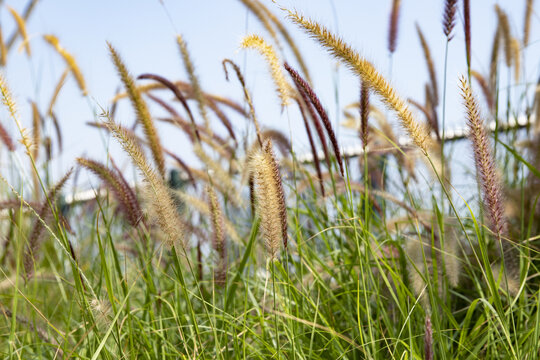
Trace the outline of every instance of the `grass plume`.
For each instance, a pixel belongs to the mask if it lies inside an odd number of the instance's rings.
[[[469,130],[469,137],[473,148],[475,164],[478,176],[483,192],[483,200],[485,204],[485,209],[489,217],[492,230],[496,235],[499,240],[506,234],[507,228],[507,221],[504,215],[504,203],[502,197],[502,186],[499,175],[496,168],[495,161],[485,126],[481,118],[478,105],[468,82],[464,76],[460,79],[462,95],[466,111],[467,119],[467,123]]]
[[[291,12],[289,15],[293,22],[303,28],[325,48],[333,55],[343,61],[350,69],[361,77],[382,99],[385,104],[397,113],[402,125],[417,146],[425,153],[426,153],[430,145],[430,138],[427,132],[414,118],[404,101],[398,96],[396,92],[370,62],[363,58],[342,40],[334,36],[329,30],[315,22],[305,18],[297,13]]]
[[[364,152],[368,144],[369,138],[368,122],[369,112],[369,87],[364,83],[366,82],[361,81],[360,88],[360,101],[359,105],[360,119],[360,137],[362,141],[362,145],[364,150]]]
[[[250,159],[250,170],[253,175],[255,185],[256,203],[258,215],[261,219],[261,225],[268,253],[271,259],[276,258],[280,248],[281,243],[287,248],[287,220],[285,199],[281,177],[277,162],[273,153],[271,141],[267,140],[262,148],[255,152]]]
[[[454,36],[452,33],[455,26],[456,19],[455,18],[457,7],[457,0],[446,0],[445,3],[443,15],[443,32],[449,42]]]
[[[23,45],[28,57],[32,56],[31,55],[31,51],[30,44],[27,32],[26,23],[25,21],[16,10],[10,7],[8,7],[8,9],[12,16],[17,26],[18,31],[23,41]]]
[[[464,22],[465,44],[466,54],[467,68],[470,69],[471,67],[471,27],[470,4],[470,0],[463,0],[463,14]]]
[[[161,143],[147,105],[143,99],[126,67],[115,48],[109,43],[108,45],[110,54],[117,71],[128,94],[137,116],[137,119],[142,126],[151,150],[153,158],[159,174],[163,178],[165,174],[165,162]]]
[[[0,28],[0,64],[1,66],[5,66],[7,62],[7,49],[4,40],[2,29],[1,25]]]
[[[261,37],[255,34],[244,37],[241,44],[242,48],[249,48],[254,49],[260,53],[266,60],[270,69],[270,73],[275,84],[280,98],[282,106],[286,106],[290,103],[291,91],[290,85],[286,80],[281,68],[281,64],[277,55],[273,47]]]
[[[220,287],[224,286],[226,282],[227,263],[226,240],[224,226],[223,216],[221,208],[219,204],[217,196],[212,186],[207,184],[206,189],[210,213],[212,228],[212,244],[217,256],[216,266],[214,274],[214,282]]]
[[[201,87],[198,77],[195,72],[195,68],[189,52],[187,46],[187,44],[182,36],[178,35],[176,39],[185,68],[188,75],[193,92],[198,105],[199,112],[203,119],[205,123],[205,127],[211,131],[210,123],[206,109],[206,100]]]
[[[433,99],[432,105],[436,107],[439,102],[438,85],[436,72],[434,62],[431,55],[431,52],[424,35],[419,25],[416,23],[416,28],[417,32],[422,48],[426,62],[427,67],[431,84],[431,92]]]
[[[57,37],[53,35],[44,35],[45,41],[51,45],[58,53],[64,60],[74,77],[76,81],[79,88],[84,96],[88,95],[87,94],[87,89],[85,80],[79,67],[73,56],[66,50],[61,46]]]
[[[0,138],[3,143],[8,149],[11,152],[15,151],[15,146],[12,138],[5,127],[0,122]]]
[[[127,183],[121,172],[112,170],[108,168],[103,164],[97,161],[85,158],[78,158],[77,161],[80,165],[84,167],[93,173],[111,190],[127,220],[134,227],[136,228],[143,216],[139,202],[133,190]]]
[[[398,30],[399,20],[400,14],[401,0],[392,0],[392,7],[390,15],[389,27],[388,36],[388,49],[390,53],[394,53],[397,47],[397,42]]]
[[[497,14],[499,27],[501,30],[501,34],[504,41],[505,60],[507,67],[511,67],[512,63],[513,54],[512,45],[512,38],[509,21],[507,14],[497,5],[495,5],[495,10]]]
[[[526,0],[526,5],[525,10],[524,21],[523,40],[523,44],[526,48],[527,47],[529,43],[530,32],[531,22],[531,18],[534,10],[533,8],[534,0]]]
[[[178,246],[185,247],[181,221],[179,219],[177,211],[169,192],[162,179],[148,163],[143,151],[134,137],[123,128],[107,117],[105,123],[124,150],[130,157],[133,163],[138,169],[146,182],[150,198],[150,213],[152,217],[159,225],[166,237],[166,243],[170,246]]]
[[[303,92],[307,97],[319,116],[324,126],[333,148],[339,167],[341,175],[344,176],[343,162],[336,136],[332,128],[328,115],[318,97],[306,81],[302,78],[298,72],[285,63],[284,66],[289,73],[297,87],[299,92]]]

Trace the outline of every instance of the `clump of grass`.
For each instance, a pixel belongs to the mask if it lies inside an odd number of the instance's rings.
[[[69,63],[52,84],[48,107],[42,109],[40,93],[29,101],[35,105],[19,113],[4,77],[0,77],[0,93],[6,109],[2,110],[17,124],[23,146],[19,150],[5,127],[3,138],[7,170],[0,180],[11,193],[0,202],[0,353],[19,358],[268,358],[335,359],[446,358],[537,358],[540,343],[540,316],[537,313],[539,223],[538,131],[522,131],[496,114],[505,109],[498,101],[499,78],[508,78],[507,114],[532,116],[539,92],[534,103],[526,72],[517,74],[516,68],[527,68],[525,48],[537,45],[531,37],[528,46],[512,38],[512,68],[499,77],[498,56],[504,45],[504,22],[498,21],[489,73],[480,74],[466,66],[469,76],[461,78],[476,181],[461,174],[461,168],[452,163],[463,135],[445,136],[446,90],[459,91],[459,86],[446,88],[448,45],[454,33],[457,1],[444,1],[443,36],[439,40],[445,44],[445,83],[438,94],[439,75],[432,63],[440,55],[427,48],[432,32],[418,30],[430,77],[425,85],[423,101],[408,102],[423,113],[422,124],[372,64],[323,27],[296,14],[289,16],[358,75],[360,96],[343,109],[344,125],[358,147],[338,148],[337,129],[332,127],[323,105],[327,100],[318,97],[301,62],[300,48],[296,47],[282,20],[258,0],[241,0],[262,24],[276,50],[277,68],[291,76],[287,99],[299,106],[286,111],[292,134],[265,122],[264,113],[256,107],[243,77],[249,75],[230,59],[222,61],[227,80],[231,69],[236,73],[245,103],[203,90],[183,38],[177,39],[188,80],[167,78],[147,72],[137,78],[151,83],[135,84],[134,78],[124,92],[118,91],[103,122],[89,121],[90,126],[109,131],[118,141],[143,182],[131,187],[126,181],[129,166],[120,170],[107,152],[108,163],[78,157],[73,193],[53,181],[58,165],[51,149],[61,149],[61,133],[55,113],[64,113],[57,99],[68,76],[73,75]],[[191,163],[191,153],[158,144],[169,176],[161,173],[152,148],[154,145],[138,114],[145,111],[156,137],[163,124],[172,137],[188,135],[186,144],[198,159]],[[137,121],[121,126],[114,118],[119,99],[129,97],[134,107],[141,106],[135,98],[153,101],[137,110]],[[94,190],[78,192],[77,175],[82,168],[96,175],[99,184],[111,192],[110,202]],[[303,121],[312,156],[299,154],[296,127]],[[490,111],[484,118],[469,82],[475,81]],[[401,138],[392,124],[394,112],[413,142]],[[293,52],[298,63],[298,70],[278,59]],[[30,0],[21,17],[24,21],[38,0]],[[236,132],[235,121],[248,121],[244,134]],[[30,164],[20,161],[17,150],[26,151]],[[481,201],[476,205],[474,189],[478,184]],[[486,126],[487,120],[496,120],[495,131]],[[262,238],[266,251],[259,251],[257,239]],[[377,108],[380,99],[392,112]],[[325,156],[327,169],[321,169],[320,156]],[[449,180],[450,169],[456,180],[453,187]],[[216,117],[224,128],[212,126]],[[10,39],[20,38],[16,27]],[[394,1],[393,18],[400,1]]]

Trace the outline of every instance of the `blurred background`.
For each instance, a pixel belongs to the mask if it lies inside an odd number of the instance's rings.
[[[16,37],[2,72],[10,85],[25,127],[31,128],[32,110],[30,100],[35,101],[44,117],[54,89],[66,67],[64,61],[42,37],[48,33],[57,36],[61,45],[74,56],[87,83],[88,95],[83,97],[71,75],[58,97],[54,110],[63,132],[63,151],[52,148],[52,171],[55,179],[81,155],[105,161],[108,152],[127,163],[118,146],[104,131],[88,126],[87,122],[100,120],[100,114],[109,109],[121,83],[109,57],[106,42],[110,42],[120,53],[133,76],[153,72],[172,80],[187,80],[176,41],[176,34],[184,35],[204,91],[229,97],[244,105],[242,89],[235,78],[226,81],[221,62],[226,58],[232,59],[241,67],[252,95],[259,119],[264,126],[281,130],[290,137],[295,153],[302,154],[309,150],[302,121],[295,106],[282,109],[264,59],[254,51],[240,49],[240,43],[245,34],[258,33],[270,42],[271,38],[258,21],[239,0],[188,1],[174,0],[61,1],[43,0],[37,2],[26,24],[32,56],[25,54],[21,37]],[[388,47],[389,16],[393,0],[375,1],[365,0],[345,1],[318,0],[272,1],[262,1],[285,24],[303,55],[311,74],[314,89],[321,99],[337,131],[339,143],[344,147],[360,143],[357,133],[339,126],[345,119],[342,110],[346,105],[359,100],[359,79],[334,60],[287,19],[285,9],[296,10],[318,21],[340,36],[375,65],[403,97],[423,102],[425,85],[429,77],[415,25],[420,26],[430,47],[442,95],[446,39],[441,24],[444,1],[420,0],[402,0],[396,52],[390,57]],[[508,14],[512,33],[522,38],[526,0],[507,0],[503,1],[471,1],[472,31],[472,68],[484,74],[489,73],[489,59],[497,21],[494,5],[498,4]],[[448,50],[446,128],[464,127],[465,121],[458,84],[459,75],[466,73],[462,5],[459,1],[457,23]],[[526,86],[533,94],[539,74],[540,56],[539,15],[536,8],[533,12],[529,45],[523,49],[523,80],[510,87],[506,86],[508,71],[500,71],[501,97],[520,95]],[[197,161],[184,134],[168,125],[158,124],[164,147],[174,152],[190,165],[197,166]],[[5,40],[17,32],[17,28],[9,7],[23,15],[29,2],[20,0],[0,1],[0,24]],[[136,118],[129,103],[126,99],[120,101],[116,114],[116,121],[131,126]],[[243,135],[247,127],[246,121],[233,113],[228,114],[235,128]],[[0,122],[13,134],[17,134],[15,125],[2,108]],[[299,67],[287,47],[280,55],[294,66]],[[45,119],[44,131],[54,137],[52,122]],[[222,134],[226,130],[215,120],[215,131]],[[2,172],[7,171],[10,164],[3,155]],[[152,113],[158,117],[161,110],[152,105]],[[469,161],[472,155],[467,155],[457,161]],[[172,96],[164,92],[164,99],[171,100]],[[505,113],[503,100],[499,113]]]

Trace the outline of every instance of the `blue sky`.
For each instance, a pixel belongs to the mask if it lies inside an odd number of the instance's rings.
[[[55,170],[58,174],[78,156],[83,155],[104,160],[108,142],[98,131],[85,125],[101,107],[108,108],[119,81],[108,55],[106,41],[111,42],[121,54],[132,74],[156,73],[174,80],[187,79],[175,40],[176,33],[182,34],[187,42],[204,90],[242,101],[242,93],[236,81],[226,82],[220,62],[225,58],[234,59],[245,71],[246,80],[254,98],[260,121],[266,126],[280,129],[291,135],[297,152],[301,153],[307,150],[302,122],[294,108],[282,111],[265,63],[258,54],[239,49],[240,40],[247,34],[257,33],[269,38],[257,21],[238,0],[139,0],[93,1],[41,0],[27,25],[33,54],[31,59],[16,49],[10,53],[7,67],[2,70],[12,88],[25,125],[30,127],[30,108],[27,99],[36,99],[44,113],[56,83],[65,68],[62,60],[42,39],[42,34],[55,34],[66,49],[75,56],[88,84],[89,96],[83,99],[72,78],[65,86],[56,105],[56,112],[62,125],[65,143],[64,154],[57,160]],[[445,40],[441,24],[443,1],[419,0],[402,0],[397,50],[390,65],[387,47],[388,18],[392,0],[339,0],[278,0],[277,4],[264,0],[265,4],[281,18],[285,15],[278,6],[297,10],[327,26],[371,61],[388,78],[403,97],[423,101],[424,87],[428,75],[415,28],[417,22],[423,29],[434,57],[441,95]],[[335,89],[338,84],[338,99],[341,107],[358,98],[358,80],[345,67],[340,67],[311,39],[285,20],[311,71],[315,88],[335,124],[343,118],[337,119]],[[473,68],[487,73],[492,40],[497,22],[493,4],[497,3],[509,14],[513,35],[522,39],[525,0],[486,1],[472,1],[472,34]],[[448,127],[461,126],[465,123],[457,84],[459,75],[466,71],[460,1],[457,23],[449,49],[447,110]],[[530,45],[526,51],[527,80],[536,82],[540,57],[539,16],[535,11],[533,15]],[[192,164],[196,163],[184,136],[178,131],[166,126],[159,126],[164,144]],[[0,21],[5,38],[11,33],[14,25],[6,5],[21,11],[26,1],[6,0],[0,10]],[[125,103],[119,108],[118,121],[130,125],[134,118],[132,109]],[[339,140],[342,145],[357,143],[355,134],[339,128]],[[245,120],[233,118],[233,123],[240,133],[245,129]],[[16,128],[1,111],[1,120],[14,133]],[[111,144],[111,153],[120,158],[118,146]],[[284,57],[294,64],[292,55],[285,50]],[[15,49],[22,43],[18,40]]]

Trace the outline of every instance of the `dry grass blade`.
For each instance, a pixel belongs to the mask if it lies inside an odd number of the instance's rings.
[[[3,36],[2,28],[0,25],[0,64],[1,66],[5,66],[7,62],[7,48],[4,41]]]
[[[229,81],[228,77],[227,64],[232,66],[242,87],[245,99],[249,106],[250,116],[255,126],[257,137],[261,148],[263,144],[262,141],[261,133],[258,121],[255,113],[255,109],[250,95],[247,89],[244,78],[239,68],[233,61],[229,59],[224,59],[222,63],[226,78]]]
[[[54,112],[51,112],[50,114],[51,120],[52,118],[54,129],[55,127],[55,131],[57,138],[57,142],[59,149],[60,152],[64,151],[63,150],[63,139],[61,130],[59,122]]]
[[[497,5],[495,5],[495,10],[497,14],[498,18],[499,25],[504,42],[505,60],[507,67],[511,67],[512,63],[512,37],[511,33],[510,26],[507,14]]]
[[[8,9],[10,12],[17,25],[18,31],[21,36],[23,40],[23,45],[26,52],[29,58],[31,55],[31,50],[28,36],[26,27],[26,23],[25,21],[19,14],[16,10],[8,6]]]
[[[257,19],[279,47],[279,40],[276,32],[269,19],[268,13],[266,8],[263,9],[263,7],[261,3],[255,0],[239,0]]]
[[[524,20],[523,42],[523,44],[526,48],[528,46],[529,42],[530,33],[531,19],[533,12],[533,6],[534,0],[526,0],[526,4]]]
[[[48,112],[47,110],[47,115],[51,115],[53,111],[54,106],[60,93],[60,92],[64,85],[68,76],[70,71],[69,67],[64,70],[54,90],[53,94],[49,103]]]
[[[433,97],[433,101],[432,105],[436,107],[439,103],[438,86],[437,78],[434,63],[431,54],[431,52],[423,33],[420,28],[418,24],[416,24],[416,28],[422,48],[426,62],[430,79],[431,85],[431,92]]]
[[[0,123],[0,138],[1,140],[8,149],[11,152],[15,151],[15,146],[12,138],[9,134],[6,128]]]
[[[308,69],[300,52],[293,39],[290,35],[286,28],[280,20],[262,3],[258,0],[255,0],[260,8],[264,11],[266,16],[273,22],[293,53],[304,76],[309,83],[311,82]]]
[[[490,111],[493,111],[495,105],[494,102],[493,95],[492,93],[489,85],[485,78],[478,72],[474,70],[471,70],[471,75],[477,82],[481,89],[487,104]]]
[[[205,123],[205,127],[211,132],[210,122],[206,110],[206,100],[199,82],[199,80],[195,73],[195,69],[188,50],[187,45],[182,36],[178,34],[177,41],[184,64],[186,70],[188,74],[190,82],[194,95],[198,105],[200,115],[201,115]]]
[[[125,87],[137,115],[137,118],[143,127],[145,135],[149,144],[158,172],[162,178],[165,176],[165,163],[161,143],[149,111],[146,104],[137,88],[136,87],[134,81],[116,50],[112,46],[111,44],[108,44],[111,57]]]
[[[491,93],[494,94],[496,93],[497,78],[498,72],[498,63],[500,46],[501,32],[501,26],[497,26],[494,36],[491,53],[490,60],[489,84],[490,85]]]
[[[75,58],[61,46],[57,37],[53,35],[44,35],[44,39],[57,51],[64,60],[67,65],[71,71],[77,83],[79,88],[85,97],[87,93],[86,83],[79,67],[75,60]]]
[[[25,8],[23,12],[22,18],[25,22],[28,20],[39,0],[30,0]],[[6,47],[8,51],[10,50],[14,43],[17,37],[20,33],[18,30],[11,35],[6,44]]]

